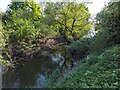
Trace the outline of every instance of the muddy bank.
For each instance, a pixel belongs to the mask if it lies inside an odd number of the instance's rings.
[[[34,42],[32,47],[29,49],[24,50],[24,49],[19,46],[21,45],[17,45],[17,44],[13,46],[10,47],[9,51],[9,55],[10,55],[12,60],[12,64],[16,65],[17,63],[22,62],[28,61],[33,59],[37,57],[46,56],[52,55],[50,54],[57,49],[61,48],[60,47],[65,45],[69,43],[63,38],[45,38],[43,39],[36,40],[36,42]],[[8,58],[4,53],[3,56],[7,59],[5,60],[9,60],[9,56]]]
[[[32,50],[26,53],[26,57],[24,58],[29,59],[33,59],[35,57],[45,55],[43,56],[48,56],[54,51],[57,49],[61,48],[60,47],[65,45],[68,44],[63,38],[46,38],[42,40],[42,38],[41,40],[40,38],[36,45],[32,48]]]

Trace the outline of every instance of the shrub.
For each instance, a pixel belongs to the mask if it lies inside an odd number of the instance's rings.
[[[57,88],[118,88],[119,86],[119,81],[118,81],[120,77],[119,77],[118,73],[120,72],[120,68],[118,64],[119,64],[120,60],[119,57],[120,59],[120,46],[118,45],[116,46],[112,46],[112,47],[108,49],[103,51],[102,53],[97,55],[98,54],[92,54],[88,57],[90,58],[85,59],[86,61],[86,63],[82,64],[80,68],[75,71],[72,71],[75,73],[72,73],[69,77],[63,78],[63,81],[59,83],[59,82],[55,84],[52,85],[52,83],[51,83],[52,87]],[[89,65],[90,64],[92,65]]]
[[[92,65],[97,63],[99,59],[97,56],[97,54],[94,54],[87,56],[86,61],[88,64],[88,65]]]
[[[91,44],[89,48],[89,49],[91,53],[94,52],[99,52],[105,48],[111,46],[112,44],[110,41],[111,38],[109,33],[107,32],[109,31],[98,31],[96,35],[91,39]]]
[[[72,57],[74,59],[79,59],[77,58],[81,59],[87,55],[88,54],[89,54],[90,38],[84,38],[82,39],[72,43],[71,45],[64,47],[66,48],[66,52],[69,52],[71,58]]]

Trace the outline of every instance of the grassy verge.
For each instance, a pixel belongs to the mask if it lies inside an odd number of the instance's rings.
[[[59,81],[53,83],[49,83],[48,87],[55,88],[117,88],[119,87],[119,83],[118,82],[120,79],[119,75],[117,74],[120,73],[120,67],[118,65],[120,61],[120,47],[119,45],[117,46],[112,46],[112,47],[108,49],[103,51],[102,53],[98,55],[99,54],[92,54],[87,57],[89,58],[85,58],[85,63],[84,63],[77,69],[72,71],[74,72],[70,74],[67,77],[61,78],[62,79],[60,83]]]

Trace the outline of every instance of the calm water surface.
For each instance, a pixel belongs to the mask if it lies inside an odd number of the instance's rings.
[[[46,76],[50,75],[52,72],[56,70],[59,65],[60,67],[60,62],[63,61],[63,57],[62,57],[60,52],[56,52],[52,53],[52,54],[48,56],[44,56],[40,57],[42,56],[35,58],[35,59],[28,62],[24,62],[22,66],[19,66],[15,69],[8,70],[7,72],[2,75],[3,80],[2,81],[3,87],[6,88],[30,88],[28,87],[37,88],[44,88],[47,80]]]

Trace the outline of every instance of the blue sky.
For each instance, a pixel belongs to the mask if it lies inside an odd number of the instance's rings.
[[[96,14],[101,11],[101,10],[104,6],[104,2],[109,2],[109,0],[83,0],[81,0],[87,2],[86,1],[92,2],[92,4],[87,5],[89,10],[91,14]],[[11,1],[12,0],[0,0],[0,11],[1,9],[4,13],[6,11],[8,3],[9,5]],[[34,1],[38,1],[40,0],[36,0]],[[45,0],[41,0],[43,1]],[[82,1],[80,0],[78,1]],[[76,1],[77,1],[77,0],[76,0]]]

